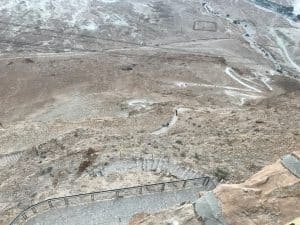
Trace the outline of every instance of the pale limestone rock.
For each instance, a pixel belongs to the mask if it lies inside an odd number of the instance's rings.
[[[224,184],[217,187],[214,192],[219,201],[222,211],[224,217],[229,224],[234,225],[244,224],[251,225],[255,225],[259,224],[266,225],[284,224],[292,220],[300,215],[300,179],[292,174],[289,170],[283,167],[280,161],[276,161],[278,162],[266,167],[242,184]],[[300,152],[295,152],[294,154],[299,156]]]
[[[289,222],[286,224],[284,225],[300,225],[300,217],[299,217],[295,219],[294,220]]]

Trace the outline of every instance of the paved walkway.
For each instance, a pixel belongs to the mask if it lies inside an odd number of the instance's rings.
[[[198,194],[201,188],[192,188],[194,189],[179,190],[175,192],[164,192],[147,195],[137,196],[106,201],[96,202],[89,204],[70,207],[53,209],[28,220],[24,225],[127,225],[131,217],[137,213],[145,212],[146,213],[152,213],[161,211],[161,210],[169,208],[186,201],[196,201],[199,196]]]

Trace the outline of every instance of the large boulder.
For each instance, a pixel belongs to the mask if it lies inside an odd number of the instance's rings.
[[[224,218],[228,224],[235,225],[245,224],[250,225],[254,225],[261,224],[266,225],[285,224],[300,216],[300,179],[294,172],[295,168],[300,168],[300,152],[295,152],[290,156],[299,161],[299,164],[295,163],[290,165],[286,164],[281,160],[271,165],[266,167],[242,184],[224,184],[217,187],[214,191],[214,193],[219,202],[220,207]]]

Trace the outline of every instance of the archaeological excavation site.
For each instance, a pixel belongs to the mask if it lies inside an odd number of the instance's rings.
[[[0,0],[0,225],[300,225],[300,0]]]

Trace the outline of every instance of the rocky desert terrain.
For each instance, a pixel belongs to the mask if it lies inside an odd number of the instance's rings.
[[[156,214],[146,214],[141,213],[134,216],[130,221],[130,225],[143,224],[185,224],[189,225],[216,224],[220,225],[225,224],[277,224],[298,225],[300,221],[299,212],[300,203],[299,202],[299,186],[300,184],[299,173],[297,178],[284,161],[290,158],[296,157],[299,164],[299,151],[289,155],[284,156],[282,160],[278,160],[271,165],[267,166],[241,184],[221,184],[212,192],[208,192],[202,195],[194,204],[188,203],[178,207],[160,212]],[[298,166],[298,172],[300,171]]]
[[[207,0],[82,0],[78,1],[56,0],[2,0],[0,7],[0,225],[8,224],[26,207],[49,198],[174,180],[179,179],[176,175],[141,171],[116,172],[103,177],[98,170],[122,158],[150,157],[171,159],[184,166],[195,170],[221,183],[241,183],[260,170],[284,155],[300,149],[300,21],[295,1]],[[198,224],[187,204],[184,208],[191,217],[191,224]],[[290,222],[291,218],[283,218],[282,222]]]

